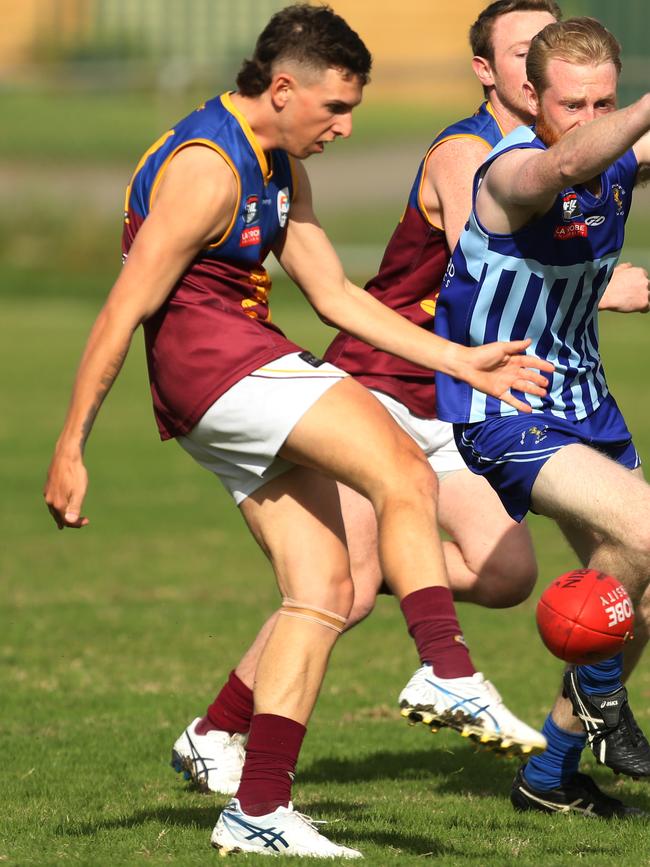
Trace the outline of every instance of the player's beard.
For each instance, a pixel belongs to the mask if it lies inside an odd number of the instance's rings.
[[[550,147],[556,143],[562,136],[548,124],[544,115],[540,109],[535,122],[535,132],[537,137],[548,147]]]

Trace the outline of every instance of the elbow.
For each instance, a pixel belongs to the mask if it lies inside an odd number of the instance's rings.
[[[558,185],[560,189],[564,189],[569,186],[582,180],[580,169],[582,168],[569,156],[561,161],[558,166]]]

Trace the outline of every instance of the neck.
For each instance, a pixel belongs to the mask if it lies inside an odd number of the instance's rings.
[[[278,147],[277,132],[272,121],[272,106],[271,111],[264,94],[258,97],[247,97],[235,92],[230,95],[232,104],[247,122],[261,149],[267,152]]]
[[[523,125],[530,125],[534,119],[531,115],[517,110],[501,101],[493,88],[491,88],[486,98],[500,127],[506,135],[516,128]]]

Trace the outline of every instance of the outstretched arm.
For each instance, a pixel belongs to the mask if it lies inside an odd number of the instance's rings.
[[[300,287],[322,319],[370,344],[410,361],[467,381],[478,389],[499,397],[517,409],[530,412],[530,407],[507,392],[511,388],[538,395],[546,394],[547,380],[533,369],[552,371],[552,364],[521,354],[530,345],[528,341],[492,344],[488,347],[469,348],[445,340],[415,325],[346,279],[339,259],[313,212],[308,180],[304,168],[300,167],[299,194],[292,204],[286,234],[275,252],[287,273]]]
[[[200,248],[224,231],[236,200],[235,182],[231,171],[219,155],[203,147],[191,147],[179,153],[172,161],[164,177],[149,214],[138,232],[123,268],[93,326],[80,363],[64,425],[55,448],[44,491],[46,503],[59,529],[84,526],[89,522],[81,513],[87,486],[87,475],[83,460],[84,448],[98,412],[121,368],[130,346],[134,329],[159,308]]]
[[[531,149],[515,149],[500,156],[488,168],[477,199],[477,213],[482,222],[493,231],[510,233],[528,222],[534,215],[545,213],[552,205],[556,195],[567,187],[586,182],[596,177],[634,145],[647,141],[647,133],[650,128],[650,92],[632,105],[617,111],[603,110],[602,116],[563,135],[560,140],[545,150]]]

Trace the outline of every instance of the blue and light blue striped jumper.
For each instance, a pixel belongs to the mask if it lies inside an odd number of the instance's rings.
[[[484,228],[477,217],[475,205],[480,182],[490,164],[507,150],[546,147],[529,127],[519,127],[497,144],[475,176],[472,213],[448,266],[438,301],[435,322],[435,333],[459,343],[474,346],[498,340],[533,339],[527,353],[549,360],[556,366],[546,398],[516,394],[529,402],[536,413],[548,412],[571,421],[590,416],[609,393],[599,353],[597,308],[620,254],[638,166],[634,153],[630,150],[602,174],[599,197],[583,187],[569,188],[560,193],[550,211],[512,234],[494,234]],[[439,372],[436,376],[439,418],[457,423],[474,423],[490,417],[514,415],[517,411],[496,398],[486,396],[460,381]]]

